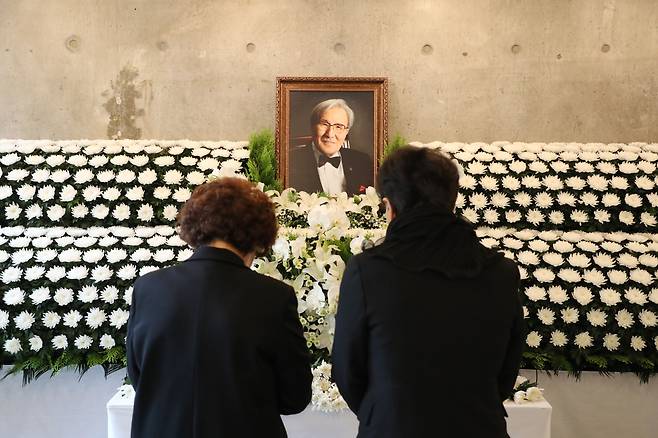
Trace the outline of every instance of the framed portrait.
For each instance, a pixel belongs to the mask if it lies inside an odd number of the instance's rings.
[[[285,187],[292,187],[300,191],[334,193],[346,192],[351,195],[363,193],[366,187],[373,186],[378,167],[387,139],[387,115],[388,83],[387,78],[375,77],[278,77],[277,81],[276,144],[279,176]]]

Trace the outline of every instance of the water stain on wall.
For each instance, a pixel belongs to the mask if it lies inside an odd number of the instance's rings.
[[[109,99],[102,105],[109,114],[109,121],[107,129],[107,136],[111,139],[139,139],[141,136],[141,129],[135,125],[137,117],[142,117],[145,113],[143,108],[137,108],[136,100],[142,98],[142,92],[137,88],[143,85],[135,82],[139,74],[138,69],[130,64],[121,69],[115,80],[110,83],[110,89],[104,91],[101,95]]]

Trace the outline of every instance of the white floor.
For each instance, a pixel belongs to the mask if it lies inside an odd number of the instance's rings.
[[[0,382],[0,437],[5,438],[103,438],[107,436],[106,404],[122,383],[124,372],[115,373],[105,380],[101,369],[93,369],[78,382],[78,376],[72,371],[66,371],[50,379],[47,375],[24,387],[19,376],[10,377]],[[554,378],[540,373],[540,386],[545,387],[545,395],[553,407],[553,438],[655,438],[658,434],[658,378],[654,378],[647,384],[641,384],[634,375],[616,375],[610,378],[593,373],[584,373],[580,382],[563,374]],[[528,377],[534,378],[534,372],[523,372]]]

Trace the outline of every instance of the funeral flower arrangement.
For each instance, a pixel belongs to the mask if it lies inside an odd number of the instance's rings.
[[[125,334],[132,284],[137,276],[188,258],[192,251],[176,235],[173,219],[195,186],[214,176],[242,174],[251,155],[247,142],[70,141],[1,141],[0,154],[0,361],[29,379],[73,365],[81,372],[99,364],[109,372],[125,367]],[[522,296],[528,329],[524,367],[553,370],[632,371],[645,378],[656,372],[658,360],[658,290],[655,279],[658,265],[658,236],[654,231],[658,211],[657,174],[658,146],[645,144],[613,145],[496,143],[492,144],[425,144],[453,155],[463,172],[457,210],[474,223],[484,244],[498,249],[519,263],[522,279]],[[372,188],[356,197],[300,193],[291,189],[268,192],[276,204],[281,230],[271,254],[254,262],[254,269],[292,284],[297,294],[300,316],[314,363],[314,406],[324,409],[337,409],[345,406],[329,379],[331,347],[340,282],[347,258],[361,251],[364,242],[375,242],[386,234],[376,193]]]

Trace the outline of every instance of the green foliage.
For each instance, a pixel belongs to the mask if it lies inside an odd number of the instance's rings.
[[[250,181],[263,183],[266,190],[281,190],[282,186],[281,182],[277,178],[277,162],[274,136],[270,130],[263,130],[250,136],[249,145],[250,155],[247,164],[247,175]]]
[[[385,145],[384,150],[384,159],[388,156],[393,152],[403,146],[408,144],[405,138],[400,135],[401,134],[396,134],[391,142]]]

